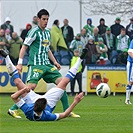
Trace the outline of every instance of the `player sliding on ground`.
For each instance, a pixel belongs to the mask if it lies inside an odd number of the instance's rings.
[[[76,74],[79,67],[83,59],[86,55],[87,53],[87,49],[83,49],[82,55],[79,58],[73,67],[70,69],[69,70],[66,75],[57,86],[51,89],[43,95],[36,94],[36,93],[28,88],[22,81],[19,77],[18,71],[17,71],[15,66],[12,63],[7,52],[5,50],[1,49],[0,50],[0,54],[4,57],[5,57],[6,64],[9,74],[12,78],[18,89],[19,90],[15,93],[11,95],[11,96],[13,100],[16,104],[24,113],[27,119],[34,121],[53,121],[65,118],[65,117],[69,116],[69,115],[74,108],[83,98],[83,92],[80,93],[75,96],[74,100],[70,106],[65,112],[61,113],[55,113],[53,114],[52,112],[54,109],[58,101],[59,101],[63,94],[65,90],[68,83],[73,79]]]

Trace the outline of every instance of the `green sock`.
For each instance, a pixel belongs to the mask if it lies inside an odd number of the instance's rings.
[[[61,99],[60,99],[62,103],[64,112],[69,106],[68,99],[68,97],[66,91],[64,91],[64,93]]]
[[[18,106],[15,104],[9,109],[12,110],[18,110]]]

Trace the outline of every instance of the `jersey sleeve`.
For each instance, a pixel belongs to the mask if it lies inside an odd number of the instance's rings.
[[[60,119],[59,118],[59,114],[57,113],[55,113],[56,117],[56,120]]]
[[[53,114],[51,113],[50,112],[49,121],[54,121],[58,120],[59,116],[59,114],[55,113],[57,114]]]
[[[33,43],[32,42],[36,39],[36,32],[34,30],[30,30],[27,35],[24,42],[24,45],[29,46]]]
[[[45,114],[44,112],[41,118],[41,121],[54,121],[58,120],[59,116],[59,114],[53,114],[48,111],[45,111]]]
[[[32,116],[32,113],[31,113],[33,109],[33,105],[31,104],[26,104],[24,100],[22,99],[17,103],[16,104],[24,113],[27,118],[31,120]],[[29,105],[30,105],[30,106],[29,107]]]

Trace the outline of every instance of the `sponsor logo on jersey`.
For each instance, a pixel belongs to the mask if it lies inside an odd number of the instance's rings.
[[[45,39],[44,41],[43,39],[42,45],[45,47],[49,45],[49,40]]]

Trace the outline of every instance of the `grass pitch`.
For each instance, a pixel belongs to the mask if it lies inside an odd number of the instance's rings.
[[[74,110],[74,112],[75,112],[81,116],[81,118],[71,118],[69,117],[65,119],[59,121],[53,122],[35,122],[27,120],[21,111],[20,112],[21,117],[22,115],[22,119],[17,119],[13,118],[7,114],[7,112],[9,108],[13,103],[13,102],[10,97],[10,95],[0,95],[0,133],[132,133],[133,131],[133,109],[132,105],[125,105],[124,103],[125,99],[125,95],[121,94],[114,96],[112,96],[112,95],[107,98],[100,98],[94,94],[87,94],[81,102]],[[62,111],[62,107],[60,102],[59,102],[54,112],[60,112]],[[74,97],[69,97],[69,102],[71,103]],[[133,102],[133,98],[131,101]]]

